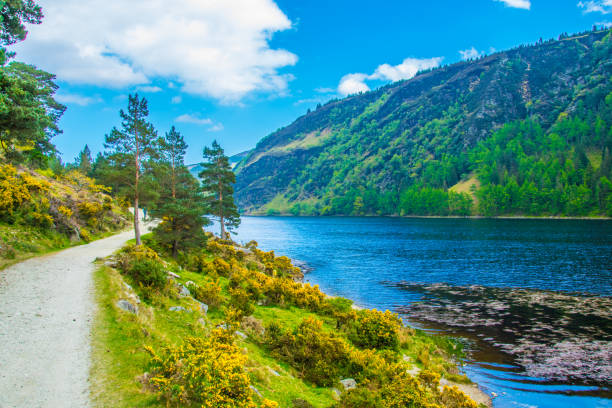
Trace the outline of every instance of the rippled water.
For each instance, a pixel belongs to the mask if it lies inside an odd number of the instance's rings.
[[[475,284],[502,287],[526,287],[540,289],[579,291],[612,296],[612,222],[599,220],[533,220],[355,218],[320,217],[315,218],[267,217],[244,217],[237,238],[244,242],[255,239],[261,247],[306,263],[312,270],[306,277],[307,281],[317,284],[327,293],[351,298],[360,306],[383,309],[391,309],[420,299],[422,295],[383,285],[382,281],[404,281],[424,283],[444,282],[455,285]],[[499,395],[494,401],[494,407],[612,407],[612,400],[602,397],[601,390],[591,387],[542,384],[541,379],[522,376],[493,350],[487,350],[476,344],[472,359],[466,370],[473,380]]]

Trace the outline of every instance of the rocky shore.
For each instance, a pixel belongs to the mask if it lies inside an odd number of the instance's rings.
[[[445,284],[421,284],[405,282],[393,283],[386,281],[387,285],[423,294],[423,300],[408,306],[397,306],[396,311],[414,321],[446,328],[450,332],[465,332],[470,333],[511,357],[515,363],[523,368],[526,375],[545,379],[554,382],[596,385],[607,387],[612,383],[612,298],[579,293],[569,293],[524,289],[498,288],[479,286],[453,286]]]

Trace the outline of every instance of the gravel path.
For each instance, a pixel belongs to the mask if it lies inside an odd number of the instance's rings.
[[[133,237],[133,232],[129,231],[85,245],[67,249],[57,253],[28,260],[0,271],[0,408],[19,407],[89,407],[90,330],[94,312],[93,275],[95,258],[108,256]]]

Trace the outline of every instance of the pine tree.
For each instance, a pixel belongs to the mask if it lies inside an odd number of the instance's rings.
[[[163,221],[153,230],[159,242],[169,247],[175,259],[179,250],[190,247],[201,246],[206,240],[203,228],[211,222],[205,217],[207,209],[200,185],[197,179],[191,175],[184,163],[184,157],[187,145],[181,135],[173,126],[161,142],[161,159],[156,168],[156,178],[159,185],[160,195],[152,211],[152,215]]]
[[[110,149],[109,161],[113,165],[108,167],[109,177],[116,180],[122,191],[118,192],[133,197],[134,215],[134,229],[137,246],[141,244],[139,221],[139,202],[142,193],[146,193],[147,184],[141,182],[147,161],[158,154],[157,134],[152,124],[146,121],[149,113],[147,100],[136,95],[129,95],[127,112],[120,110],[120,116],[122,120],[122,129],[113,128],[110,134],[106,135],[105,148]]]
[[[161,140],[161,150],[166,162],[170,166],[171,185],[172,197],[176,197],[176,178],[177,168],[184,165],[184,157],[188,146],[185,142],[181,134],[177,131],[173,125],[170,132],[166,133],[165,138]]]
[[[235,175],[232,170],[227,156],[225,156],[224,151],[216,141],[213,141],[211,148],[205,147],[203,153],[204,162],[200,165],[204,168],[198,175],[202,180],[202,187],[205,194],[205,201],[209,209],[209,213],[219,220],[221,238],[227,238],[226,228],[231,231],[231,230],[238,227],[240,223],[240,217],[233,198],[233,185],[235,182]]]
[[[86,144],[83,150],[79,154],[77,160],[77,164],[80,172],[86,175],[90,175],[92,171],[92,161],[91,152],[87,144]]]

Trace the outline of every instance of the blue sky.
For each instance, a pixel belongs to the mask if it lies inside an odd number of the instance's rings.
[[[562,32],[573,33],[612,22],[612,0],[577,1],[565,0],[372,1],[356,0],[175,0],[169,9],[167,0],[40,0],[47,16],[42,25],[31,27],[28,40],[14,47],[20,59],[57,74],[60,87],[57,97],[69,107],[59,125],[65,132],[53,140],[66,161],[71,161],[87,142],[94,154],[101,150],[105,134],[119,124],[118,110],[126,105],[128,93],[138,92],[149,100],[150,118],[161,134],[174,124],[190,145],[186,162],[199,162],[202,148],[216,138],[230,155],[252,147],[267,134],[290,123],[318,103],[354,92],[371,89],[393,80],[410,78],[417,69],[456,62],[464,57],[487,53],[558,36]]]

